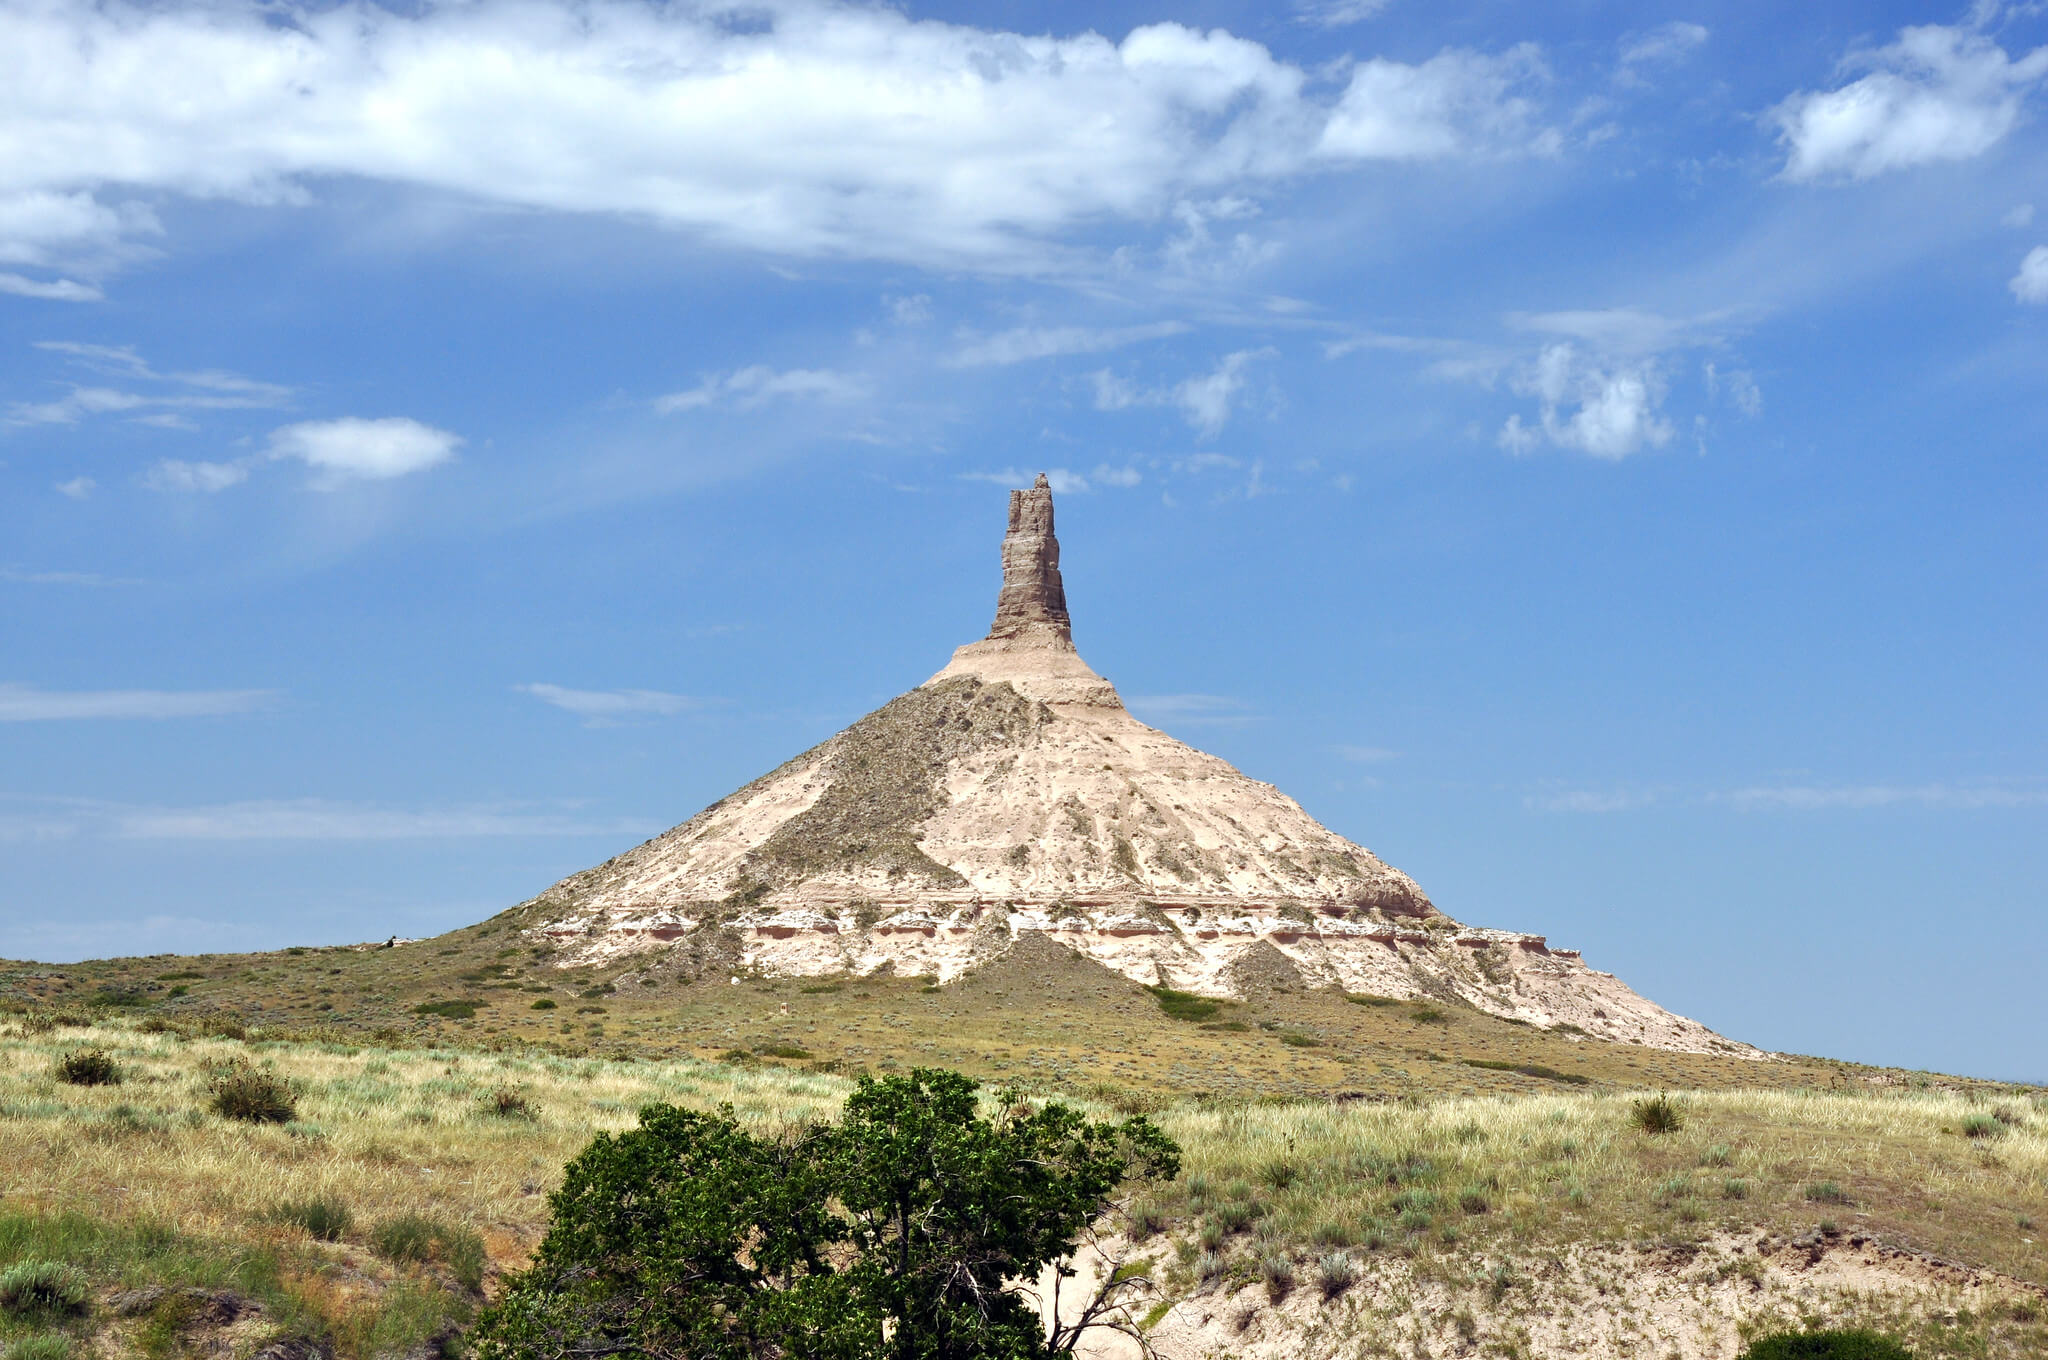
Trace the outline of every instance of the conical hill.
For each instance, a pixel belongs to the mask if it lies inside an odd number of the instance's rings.
[[[996,619],[986,639],[962,647],[932,679],[649,842],[557,884],[519,909],[527,928],[554,941],[565,964],[690,945],[748,969],[775,975],[924,974],[946,984],[1031,937],[1075,951],[1139,982],[1216,995],[1239,995],[1254,961],[1291,965],[1305,983],[1398,998],[1429,994],[1544,1027],[1694,1052],[1754,1052],[1658,1007],[1537,936],[1464,927],[1438,911],[1410,877],[1317,822],[1282,792],[1133,719],[1110,683],[1087,667],[1072,643],[1050,493],[1044,480],[1012,495]]]

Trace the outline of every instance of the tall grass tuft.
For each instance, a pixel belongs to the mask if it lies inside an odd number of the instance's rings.
[[[1667,1094],[1661,1093],[1655,1096],[1638,1099],[1633,1103],[1631,1117],[1634,1126],[1646,1134],[1659,1135],[1676,1131],[1683,1126],[1684,1116],[1680,1105]]]
[[[447,1266],[464,1286],[473,1290],[481,1286],[487,1259],[481,1237],[473,1231],[423,1215],[408,1213],[384,1220],[373,1229],[370,1241],[378,1254],[393,1262],[414,1263],[438,1262]]]
[[[341,1239],[353,1225],[353,1213],[345,1202],[332,1195],[319,1195],[308,1199],[280,1204],[273,1213],[275,1220],[300,1227],[316,1240],[332,1242]]]
[[[18,1262],[0,1274],[0,1309],[19,1317],[53,1317],[79,1314],[86,1311],[90,1289],[82,1273],[67,1263],[43,1259],[31,1259]]]
[[[1349,1254],[1341,1250],[1328,1253],[1318,1258],[1316,1265],[1316,1281],[1324,1299],[1334,1298],[1349,1288],[1357,1279],[1357,1270]]]

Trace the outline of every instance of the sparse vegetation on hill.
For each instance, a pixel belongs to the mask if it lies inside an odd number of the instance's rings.
[[[1200,1100],[1092,1079],[1065,1098],[1096,1119],[1140,1103],[1184,1151],[1184,1173],[1098,1226],[1142,1255],[1164,1305],[1152,1334],[1175,1355],[1223,1344],[1244,1355],[1287,1354],[1285,1337],[1349,1337],[1347,1354],[1498,1348],[1534,1360],[1546,1317],[1595,1318],[1616,1339],[1717,1322],[1715,1347],[1680,1354],[1731,1360],[1739,1321],[1753,1333],[1857,1325],[1905,1340],[1918,1360],[2019,1360],[2048,1352],[2048,1254],[2032,1225],[2048,1215],[2048,1099],[2037,1092],[1889,1088],[1685,1091],[1683,1126],[1653,1136],[1634,1122],[1642,1090],[1603,1090],[1501,1074],[1527,1089],[1403,1100]],[[0,1272],[30,1261],[70,1266],[87,1282],[85,1312],[0,1313],[0,1349],[51,1335],[130,1354],[218,1335],[321,1338],[341,1356],[401,1355],[464,1326],[542,1239],[562,1169],[599,1131],[624,1132],[653,1101],[701,1111],[729,1103],[744,1130],[830,1119],[852,1087],[847,1077],[755,1059],[743,1068],[691,1059],[621,1061],[442,1046],[228,1038],[148,1026],[132,1013],[84,1027],[19,1015],[0,1024]],[[242,1058],[297,1090],[296,1118],[285,1124],[233,1121],[210,1110],[209,1078]],[[122,1086],[70,1086],[52,1075],[57,1058],[83,1045],[100,1046],[129,1074]],[[1965,1121],[2003,1106],[2002,1136],[1971,1138]],[[506,1119],[492,1109],[498,1091],[518,1092],[531,1113]],[[1851,1203],[1814,1203],[1807,1188],[1835,1183]]]

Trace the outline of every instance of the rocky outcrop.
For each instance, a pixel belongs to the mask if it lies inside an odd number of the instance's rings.
[[[1029,938],[1051,941],[1141,982],[1215,995],[1241,995],[1251,978],[1272,975],[1390,997],[1437,996],[1547,1027],[1690,1051],[1748,1051],[1656,1006],[1539,937],[1462,926],[1440,913],[1411,878],[1319,823],[1281,791],[1137,721],[1073,646],[1048,487],[1013,492],[995,625],[928,681],[661,836],[556,885],[520,908],[532,931],[557,943],[564,965],[677,948],[716,930],[737,965],[778,974],[923,974],[946,984]]]
[[[989,639],[1017,639],[1045,630],[1061,641],[1071,642],[1070,620],[1059,565],[1059,547],[1055,533],[1052,495],[1047,478],[1040,473],[1031,489],[1010,492],[1008,529],[1002,544],[1003,580]]]

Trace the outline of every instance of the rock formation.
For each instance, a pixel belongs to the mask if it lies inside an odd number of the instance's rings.
[[[1305,983],[1391,997],[1437,996],[1538,1025],[1690,1052],[1754,1053],[1652,1003],[1537,936],[1464,927],[1439,911],[1411,878],[1318,823],[1282,792],[1137,721],[1073,646],[1050,493],[1043,475],[1031,490],[1012,491],[996,616],[986,639],[963,646],[933,678],[659,837],[557,884],[519,909],[530,930],[559,944],[565,965],[675,947],[773,974],[916,973],[945,983],[1036,933],[1139,981],[1214,995],[1241,995],[1247,968],[1293,968]]]

